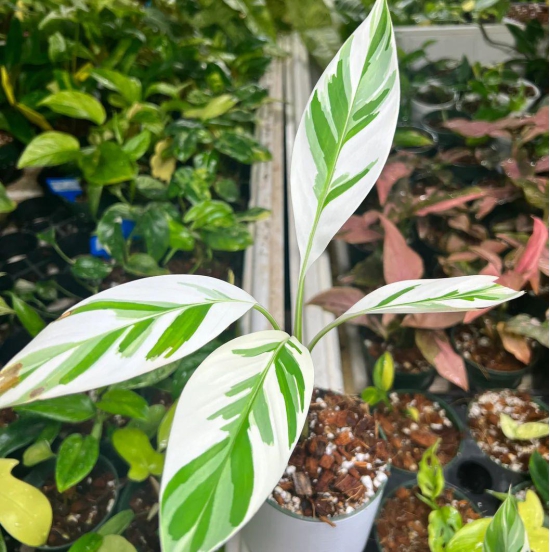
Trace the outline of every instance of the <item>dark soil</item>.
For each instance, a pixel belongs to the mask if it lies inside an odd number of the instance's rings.
[[[465,152],[460,156],[454,158],[452,164],[456,166],[474,166],[479,165],[479,162],[475,156],[473,152]]]
[[[473,114],[477,112],[481,108],[482,104],[481,98],[471,99],[466,99],[461,102],[461,109],[469,114]]]
[[[429,552],[428,531],[429,515],[432,511],[430,507],[420,500],[416,495],[421,490],[417,487],[409,488],[402,487],[397,489],[394,495],[386,500],[376,523],[376,527],[381,548],[385,552]],[[437,499],[438,506],[453,505],[460,512],[464,525],[480,517],[469,501],[456,499],[452,489],[445,489],[443,495]]]
[[[53,475],[48,478],[41,488],[52,505],[53,513],[53,523],[47,542],[47,546],[59,546],[70,543],[76,540],[82,535],[94,529],[113,508],[116,497],[116,482],[114,474],[105,471],[100,466],[96,466],[89,476],[75,486],[60,494],[57,489]]]
[[[443,88],[439,86],[430,85],[418,91],[415,97],[419,101],[426,104],[431,105],[438,105],[443,104],[449,102],[453,100],[454,96],[452,92]]]
[[[160,552],[161,549],[158,531],[158,512],[153,510],[158,503],[159,498],[157,493],[152,487],[150,483],[139,487],[132,495],[129,502],[129,506],[135,512],[135,518],[125,532],[124,536],[134,545],[139,552]]]
[[[529,440],[510,440],[505,436],[500,427],[500,414],[505,413],[515,420],[521,422],[531,422],[544,420],[548,418],[548,412],[533,401],[528,393],[507,390],[497,391],[488,391],[478,396],[471,404],[469,411],[469,425],[472,435],[481,449],[497,463],[517,472],[527,472],[530,456],[536,449],[547,461],[549,457],[549,437]]]
[[[461,434],[458,428],[453,424],[445,410],[437,403],[420,393],[413,394],[407,393],[400,394],[391,393],[390,397],[392,408],[382,404],[375,410],[375,416],[381,428],[387,437],[393,466],[417,473],[419,463],[425,450],[431,446],[440,438],[440,443],[437,455],[442,465],[449,463],[456,455],[460,446]],[[417,415],[418,419],[413,419]]]
[[[518,3],[511,6],[508,12],[507,17],[521,23],[526,23],[532,20],[538,20],[543,25],[548,25],[549,19],[549,10],[548,5],[541,3]]]
[[[231,267],[226,263],[213,259],[212,261],[206,262],[199,267],[194,273],[198,275],[209,276],[227,281],[228,273]],[[189,274],[195,263],[195,259],[174,258],[165,266],[174,274]]]
[[[476,238],[458,230],[454,230],[450,231],[448,223],[446,219],[441,217],[431,216],[421,225],[417,225],[417,231],[420,239],[430,247],[437,253],[444,254],[465,250],[471,245],[478,245],[480,240]]]
[[[302,435],[291,456],[288,467],[275,488],[270,498],[281,506],[295,513],[309,517],[315,517],[330,523],[330,517],[352,512],[373,497],[388,477],[387,463],[389,458],[386,442],[379,437],[377,425],[366,404],[356,398],[316,389],[313,395],[306,426],[309,430],[307,437]]]
[[[12,143],[14,139],[12,135],[5,131],[0,131],[0,147],[6,146],[8,144]]]
[[[535,90],[531,85],[513,84],[509,84],[503,83],[500,87],[500,91],[511,96],[517,94],[521,92],[525,97],[533,97],[537,94]]]
[[[491,326],[482,327],[481,325],[473,324],[468,325],[462,325],[457,327],[454,334],[455,345],[458,352],[466,359],[486,369],[504,372],[515,372],[524,369],[526,366],[513,355],[505,350],[495,328]]]
[[[17,413],[11,408],[0,409],[0,428],[4,428],[16,420],[18,417]]]
[[[397,347],[391,344],[367,341],[368,351],[373,358],[377,359],[386,351],[390,352],[394,361],[394,366],[396,371],[411,374],[419,374],[427,372],[431,367],[417,347],[408,347],[410,348]]]

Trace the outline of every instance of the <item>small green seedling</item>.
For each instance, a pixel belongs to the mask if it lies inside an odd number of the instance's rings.
[[[530,440],[545,437],[549,435],[549,428],[548,421],[538,422],[531,422],[521,423],[514,420],[508,415],[504,413],[500,413],[500,427],[505,436],[509,439],[514,440]]]
[[[388,394],[393,385],[395,372],[394,365],[394,361],[392,355],[386,351],[383,355],[378,358],[375,364],[373,372],[373,386],[365,388],[362,393],[362,399],[368,404],[375,407],[379,402],[383,402],[391,409],[391,403],[389,399]]]

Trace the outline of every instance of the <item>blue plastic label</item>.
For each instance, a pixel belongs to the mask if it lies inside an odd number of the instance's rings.
[[[92,236],[89,241],[90,249],[90,255],[108,260],[112,258],[99,241],[97,236]]]
[[[79,196],[82,195],[82,189],[79,180],[73,177],[55,177],[53,178],[47,178],[46,183],[51,192],[58,196],[62,197],[68,201],[74,203]]]

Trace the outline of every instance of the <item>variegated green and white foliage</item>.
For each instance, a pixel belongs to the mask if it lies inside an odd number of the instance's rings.
[[[341,322],[347,319],[366,314],[401,313],[443,313],[457,311],[471,311],[495,306],[523,295],[522,291],[516,291],[495,283],[498,277],[487,275],[479,275],[438,279],[409,280],[393,283],[382,287],[372,292],[359,301],[339,318]]]
[[[293,150],[291,169],[291,184],[293,208],[295,214],[297,238],[302,260],[302,275],[322,253],[332,238],[358,207],[373,186],[382,170],[390,150],[397,121],[399,106],[399,90],[397,56],[389,10],[385,0],[377,0],[367,19],[345,43],[318,81],[299,126]]]
[[[170,438],[161,491],[161,539],[163,551],[194,552],[214,550],[228,539],[257,511],[277,483],[303,428],[313,389],[313,365],[309,351],[285,332],[272,330],[260,332],[237,338],[220,347],[203,362],[188,382],[179,401]]]
[[[131,282],[102,292],[79,303],[47,327],[0,372],[0,408],[23,403],[38,398],[43,399],[89,390],[123,381],[150,371],[190,354],[209,342],[254,306],[256,302],[250,295],[235,286],[214,278],[184,275],[154,277]]]

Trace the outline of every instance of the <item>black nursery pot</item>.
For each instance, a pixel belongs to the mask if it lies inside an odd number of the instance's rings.
[[[49,196],[40,196],[42,197],[31,198],[20,203],[14,213],[14,219],[19,228],[26,229],[33,232],[40,232],[51,226],[54,222],[54,214],[60,209],[61,205],[60,201],[53,197]]]
[[[476,180],[486,177],[490,174],[489,170],[481,165],[476,163],[469,163],[457,161],[450,164],[449,167],[454,176],[464,184],[464,185],[469,186]]]
[[[457,328],[453,328],[451,332],[451,343],[456,352],[462,356],[466,366],[470,387],[481,390],[504,388],[514,389],[518,387],[526,373],[532,369],[537,364],[540,353],[540,346],[535,346],[530,364],[519,370],[511,371],[502,371],[490,369],[481,366],[475,362],[463,356],[457,348],[455,338]]]
[[[422,126],[432,133],[436,135],[441,149],[446,149],[463,145],[465,142],[464,138],[441,125],[445,121],[452,119],[461,118],[471,120],[471,116],[463,112],[456,110],[443,110],[441,111],[436,111],[426,114],[421,120]]]
[[[29,233],[23,232],[14,232],[0,237],[0,260],[7,262],[14,261],[20,256],[25,256],[34,250],[37,246],[37,240],[35,236]]]
[[[4,131],[0,131],[0,182],[6,185],[16,180],[22,175],[22,171],[17,169],[16,165],[22,149],[20,144],[13,139],[13,137]]]
[[[407,372],[395,370],[394,381],[393,387],[396,389],[402,389],[418,391],[425,391],[430,387],[434,380],[436,375],[436,369],[431,365],[428,370],[417,374],[407,373]],[[361,343],[365,358],[368,377],[371,383],[373,380],[373,373],[375,364],[377,359],[371,355],[365,342],[362,338]]]
[[[100,455],[96,464],[96,468],[101,468],[104,472],[108,472],[114,475],[115,484],[113,488],[114,500],[108,509],[105,515],[95,526],[90,528],[88,532],[97,531],[116,511],[116,503],[118,499],[119,480],[117,471],[111,462],[105,456]],[[35,487],[40,488],[55,471],[55,459],[51,459],[36,466],[24,480]],[[53,552],[62,552],[69,549],[75,541],[72,541],[65,544],[57,546],[50,546],[46,545],[37,547],[37,550]]]

